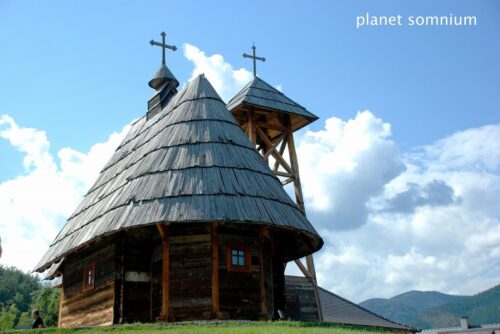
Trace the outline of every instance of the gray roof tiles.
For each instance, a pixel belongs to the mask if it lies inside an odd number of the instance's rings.
[[[389,320],[339,296],[323,288],[319,287],[319,295],[323,312],[324,321],[346,324],[361,325],[402,330],[414,332],[418,331],[418,329]]]
[[[293,100],[289,98],[281,92],[267,83],[259,77],[254,77],[254,79],[250,82],[227,103],[227,108],[231,111],[243,103],[254,105],[274,110],[279,110],[285,112],[290,113],[310,119],[312,121],[318,119],[318,117]]]
[[[69,219],[35,269],[41,271],[68,253],[100,236],[108,235],[125,228],[161,222],[215,221],[248,222],[278,226],[303,231],[312,240],[316,250],[322,246],[322,240],[307,219],[299,210],[283,189],[280,183],[249,141],[209,82],[200,75],[174,96],[164,109],[147,121],[143,118],[135,122],[126,136],[102,171],[99,177]]]

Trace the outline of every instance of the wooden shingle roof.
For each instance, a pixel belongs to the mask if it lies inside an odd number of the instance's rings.
[[[318,117],[296,102],[289,98],[281,92],[260,78],[255,76],[254,79],[250,82],[227,103],[227,108],[234,114],[244,107],[273,111],[277,110],[286,113],[290,113],[292,116],[292,130],[295,131],[308,124],[318,119]]]
[[[388,329],[409,332],[417,332],[419,329],[390,320],[366,309],[323,288],[319,287],[318,291],[320,297],[324,320],[330,322],[345,324],[368,326]]]
[[[307,253],[312,253],[321,247],[323,242],[311,224],[285,192],[280,182],[257,152],[206,78],[202,74],[192,81],[172,98],[163,110],[148,120],[144,117],[135,123],[80,204],[55,239],[35,270],[42,271],[64,256],[102,236],[109,235],[123,229],[163,222],[206,222],[210,221],[263,224],[298,232],[305,241]]]
[[[321,287],[317,287],[324,321],[329,322],[350,325],[355,325],[382,328],[399,332],[410,332],[414,333],[421,330],[391,320],[370,311],[336,294]],[[285,288],[288,295],[297,295],[301,309],[308,308],[307,304],[314,303],[314,297],[313,286],[309,279],[304,277],[292,276],[285,276]],[[309,315],[299,313],[299,320],[311,320],[301,318]]]

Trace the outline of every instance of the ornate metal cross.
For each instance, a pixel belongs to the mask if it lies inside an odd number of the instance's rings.
[[[161,33],[162,39],[162,43],[157,42],[153,40],[149,41],[152,46],[158,46],[162,48],[162,65],[165,65],[165,49],[170,49],[176,52],[177,48],[175,45],[167,45],[165,42],[166,33],[164,32]]]
[[[245,53],[243,55],[244,58],[249,58],[253,59],[253,68],[254,78],[256,75],[256,60],[261,60],[259,61],[265,62],[266,59],[263,57],[257,57],[256,54],[256,48],[254,44],[253,45],[252,47],[253,51],[253,55],[249,55]]]

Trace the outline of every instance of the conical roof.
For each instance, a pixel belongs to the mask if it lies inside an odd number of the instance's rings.
[[[311,224],[285,192],[280,182],[257,152],[204,75],[200,75],[174,96],[163,110],[148,120],[144,117],[135,123],[80,204],[55,239],[35,270],[42,271],[67,254],[99,237],[111,234],[123,229],[157,223],[204,222],[216,221],[223,222],[265,224],[282,230],[293,231],[301,238],[302,253],[312,253],[320,248],[323,242]],[[306,255],[297,253],[292,256],[300,257]]]
[[[245,111],[245,108],[250,107],[257,110],[272,111],[278,110],[284,113],[288,113],[292,115],[292,130],[295,131],[308,124],[318,119],[318,117],[296,102],[294,101],[259,77],[254,77],[254,79],[250,82],[227,103],[227,108],[234,114],[240,111]]]
[[[175,88],[179,86],[179,82],[165,64],[162,64],[158,71],[155,74],[148,84],[150,87],[157,90],[163,86],[166,82],[170,81]]]

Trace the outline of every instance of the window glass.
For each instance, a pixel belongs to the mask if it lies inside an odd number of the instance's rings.
[[[233,266],[244,266],[245,264],[245,253],[243,250],[233,249],[232,248],[231,254],[232,258],[232,262],[231,260]]]
[[[95,282],[95,263],[93,260],[92,262],[86,263],[84,267],[84,274],[83,287],[84,291],[89,290],[94,288]]]

